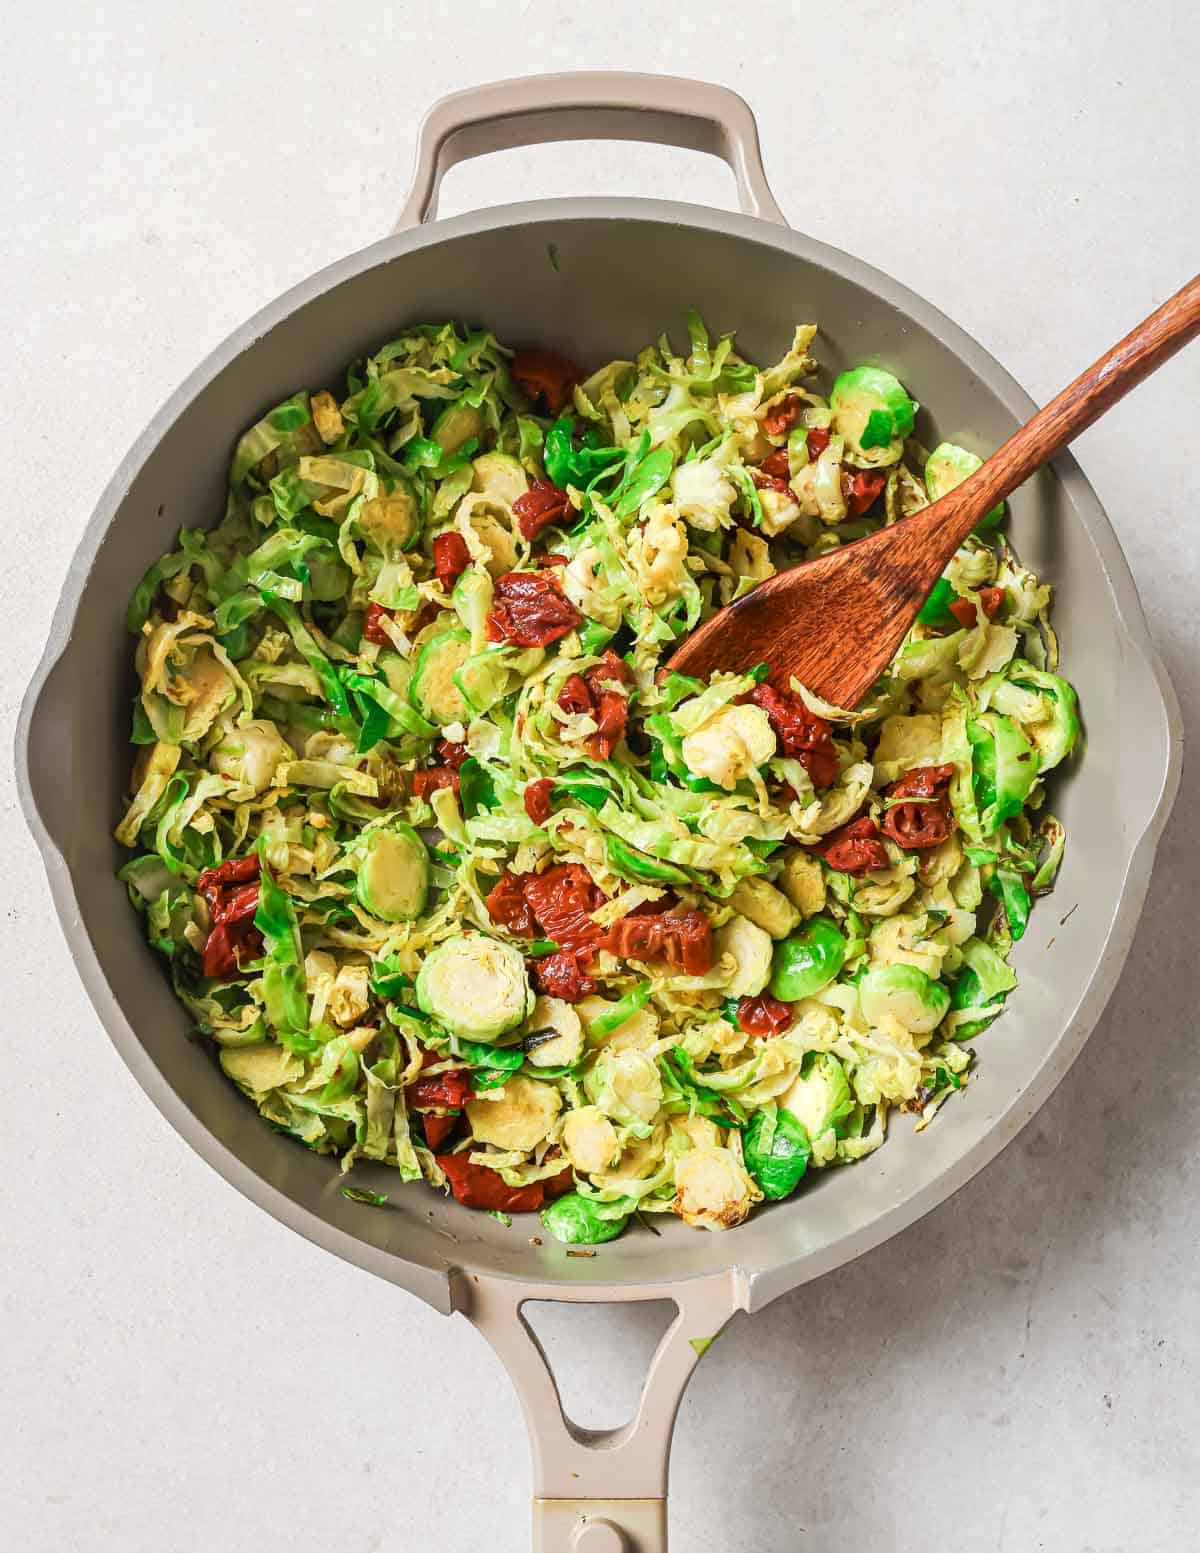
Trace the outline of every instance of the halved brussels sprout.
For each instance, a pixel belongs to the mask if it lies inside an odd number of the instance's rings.
[[[733,964],[726,985],[727,995],[735,998],[756,996],[764,990],[772,972],[773,941],[768,933],[743,916],[735,916],[714,933],[714,950],[716,963],[721,964],[728,958]]]
[[[518,1075],[509,1078],[501,1088],[490,1090],[483,1096],[468,1101],[465,1108],[472,1134],[478,1142],[491,1144],[505,1151],[529,1152],[546,1138],[562,1106],[562,1096],[552,1084]]]
[[[610,1169],[616,1165],[621,1155],[621,1143],[611,1120],[594,1104],[569,1111],[563,1122],[562,1141],[563,1150],[572,1166],[582,1173],[591,1175]]]
[[[904,439],[911,434],[917,406],[894,375],[879,367],[861,366],[839,374],[833,386],[829,401],[834,429],[843,438],[854,461],[874,466],[886,466],[898,462],[903,453]]]
[[[573,1192],[557,1199],[542,1212],[541,1219],[546,1230],[564,1244],[600,1244],[616,1238],[624,1229],[629,1217],[628,1213]]]
[[[694,775],[705,778],[730,791],[736,787],[737,782],[759,768],[776,753],[776,738],[766,713],[757,706],[745,704],[722,708],[699,729],[683,738],[681,748],[684,762]]]
[[[768,1200],[782,1200],[793,1192],[806,1172],[811,1155],[811,1145],[804,1125],[787,1109],[777,1109],[772,1116],[769,1110],[761,1109],[755,1112],[744,1136],[743,1145],[747,1167]]]
[[[792,1002],[815,995],[838,975],[847,956],[847,939],[829,917],[817,916],[810,919],[805,926],[775,946],[770,976],[770,990],[773,996],[787,1002]]]
[[[579,1015],[571,1004],[557,997],[539,996],[529,1017],[522,1044],[528,1062],[537,1067],[566,1067],[577,1061],[583,1048],[583,1026]]]
[[[677,1213],[687,1224],[716,1231],[734,1227],[745,1219],[754,1203],[762,1195],[742,1163],[730,1149],[722,1147],[698,1147],[690,1150],[677,1160],[675,1170],[676,1194],[674,1206]]]
[[[605,1048],[584,1077],[584,1089],[589,1099],[618,1125],[632,1128],[643,1137],[648,1133],[662,1103],[662,1080],[658,1066],[652,1058],[636,1048],[616,1050]]]
[[[534,1008],[535,996],[527,981],[524,958],[514,946],[480,934],[449,939],[428,952],[417,976],[416,990],[419,1007],[450,1031],[471,1040],[490,1042],[522,1023]]]
[[[729,904],[744,917],[775,939],[783,939],[800,924],[801,913],[782,891],[762,878],[752,876],[740,881],[729,898]]]
[[[845,1071],[837,1057],[830,1053],[810,1053],[805,1059],[799,1075],[778,1101],[779,1109],[789,1111],[803,1127],[811,1144],[813,1164],[826,1164],[834,1157],[840,1129],[853,1110],[854,1102]]]
[[[258,719],[237,725],[214,747],[208,759],[211,769],[261,793],[269,787],[276,768],[281,762],[293,758],[293,753],[272,720]]]
[[[384,829],[369,831],[360,847],[355,892],[362,906],[373,915],[387,922],[411,921],[419,916],[425,905],[429,881],[429,860],[427,850],[419,835],[409,825],[396,821]]]
[[[868,970],[859,983],[859,999],[863,1015],[871,1025],[877,1025],[885,1016],[893,1018],[915,1035],[930,1034],[949,1010],[950,994],[939,981],[935,981],[914,965],[901,963],[875,967]]]
[[[429,720],[442,725],[467,720],[470,714],[455,678],[456,673],[471,654],[471,639],[468,632],[456,629],[437,634],[420,649],[410,687],[410,698],[414,707]]]
[[[529,481],[526,472],[518,459],[502,452],[491,452],[480,455],[473,462],[473,477],[470,488],[474,491],[511,505],[529,490]]]

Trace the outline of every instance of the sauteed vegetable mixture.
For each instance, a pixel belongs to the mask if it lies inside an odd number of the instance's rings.
[[[999,507],[957,553],[870,701],[849,714],[759,669],[702,683],[669,670],[672,645],[712,611],[783,568],[909,515],[978,468],[977,456],[947,442],[928,453],[912,439],[916,406],[896,377],[874,365],[842,372],[826,399],[813,391],[815,325],[800,326],[783,360],[761,370],[690,315],[685,356],[667,339],[588,375],[553,350],[510,351],[486,331],[417,327],[349,369],[345,394],[303,390],[268,412],[235,447],[225,517],[213,531],[186,530],[138,584],[127,617],[136,645],[133,799],[115,834],[135,855],[120,875],[199,1030],[215,1041],[222,1067],[272,1125],[315,1151],[383,1163],[500,1216],[534,1209],[561,1242],[611,1240],[635,1215],[666,1211],[712,1231],[739,1224],[758,1202],[789,1197],[812,1172],[859,1159],[880,1145],[896,1109],[928,1119],[970,1076],[973,1040],[996,1018],[1016,982],[1007,957],[1063,856],[1063,829],[1046,810],[1044,781],[1077,741],[1076,695],[1057,669],[1047,589],[1006,546]]]

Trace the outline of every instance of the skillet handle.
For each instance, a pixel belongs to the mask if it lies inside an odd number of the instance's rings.
[[[488,1340],[514,1382],[528,1429],[533,1461],[533,1553],[667,1553],[666,1498],[670,1441],[681,1396],[702,1353],[738,1309],[749,1308],[746,1280],[735,1268],[713,1276],[659,1285],[565,1287],[562,1283],[537,1284],[460,1271],[451,1275],[453,1304]],[[548,1360],[521,1309],[527,1302],[547,1300],[575,1303],[640,1302],[666,1299],[675,1303],[679,1312],[654,1353],[633,1420],[619,1429],[598,1431],[583,1429],[566,1416]]]
[[[580,72],[514,78],[464,90],[442,98],[429,110],[420,128],[411,188],[394,230],[412,228],[435,218],[440,180],[453,165],[480,155],[533,144],[575,140],[622,140],[667,144],[720,156],[734,173],[741,211],[787,226],[767,182],[754,115],[745,100],[729,88],[675,77],[621,72]]]

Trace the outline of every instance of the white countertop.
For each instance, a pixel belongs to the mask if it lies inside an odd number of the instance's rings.
[[[743,91],[757,111],[773,190],[795,225],[886,268],[960,322],[1042,399],[1190,276],[1200,255],[1195,79],[1200,23],[1183,3],[845,4],[830,6],[481,5],[318,6],[303,0],[218,5],[67,1],[9,9],[5,24],[3,173],[6,533],[0,577],[0,702],[10,727],[78,537],[102,484],[163,397],[228,330],[294,280],[385,232],[401,202],[418,116],[439,94],[483,79],[551,69],[628,68],[713,78]],[[954,1199],[890,1244],[732,1327],[705,1359],[684,1402],[674,1455],[672,1524],[678,1549],[1013,1553],[1149,1553],[1193,1544],[1199,1519],[1196,1141],[1200,1121],[1197,775],[1186,777],[1124,980],[1077,1066],[1019,1140]],[[0,1545],[32,1553],[426,1549],[518,1553],[527,1546],[528,1456],[515,1400],[499,1367],[471,1329],[305,1243],[241,1198],[192,1153],[146,1100],[100,1031],[73,970],[14,797],[6,732],[0,806],[5,861],[2,1054],[9,1096],[0,1133]],[[1199,344],[1088,432],[1076,450],[1121,536],[1188,721],[1200,718]],[[717,162],[668,150],[555,146],[455,170],[446,184],[445,212],[536,194],[635,193],[726,204],[731,182]],[[649,1318],[570,1309],[545,1322],[584,1423],[616,1423],[645,1358]]]

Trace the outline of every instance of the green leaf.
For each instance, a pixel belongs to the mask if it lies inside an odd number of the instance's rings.
[[[354,1202],[375,1207],[382,1207],[387,1205],[389,1198],[388,1193],[378,1193],[362,1188],[346,1185],[341,1188],[341,1192],[344,1197]]]

